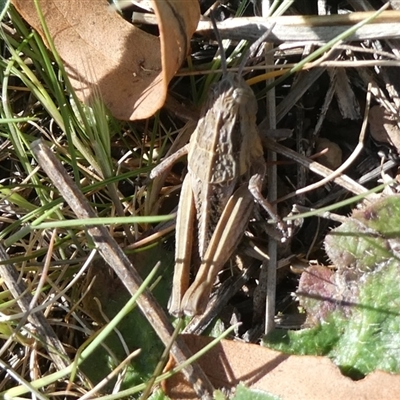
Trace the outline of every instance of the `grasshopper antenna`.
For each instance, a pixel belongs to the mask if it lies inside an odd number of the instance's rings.
[[[257,49],[268,37],[271,33],[274,27],[275,27],[275,23],[273,23],[268,30],[259,37],[250,47],[243,58],[239,66],[238,71],[238,76],[242,76],[243,71],[246,64],[250,57],[255,53]]]
[[[215,18],[213,11],[210,15],[211,20],[216,39],[221,53],[221,66],[223,73],[224,76],[226,76],[228,72],[227,66],[226,57],[223,46],[221,37],[218,30]]]

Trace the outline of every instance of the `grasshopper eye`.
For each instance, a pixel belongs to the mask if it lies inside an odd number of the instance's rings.
[[[245,89],[241,88],[237,88],[233,91],[232,96],[234,100],[234,101],[240,104],[244,104],[248,102],[249,100],[249,91]]]

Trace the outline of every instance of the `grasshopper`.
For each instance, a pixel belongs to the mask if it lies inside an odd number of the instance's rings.
[[[233,253],[243,235],[253,209],[254,199],[261,204],[278,224],[282,224],[270,205],[262,196],[261,189],[266,170],[263,148],[256,124],[257,102],[253,91],[241,76],[245,61],[240,64],[239,73],[227,73],[226,60],[222,56],[221,63],[224,77],[210,90],[208,98],[201,111],[201,116],[188,144],[179,151],[161,162],[150,174],[151,179],[159,175],[185,153],[188,159],[188,171],[183,181],[177,213],[175,264],[172,293],[169,303],[169,311],[172,315],[179,316],[183,314],[190,316],[202,314],[206,307],[217,275]],[[194,281],[190,286],[190,270],[192,264],[197,264],[198,270]],[[250,48],[249,54],[263,42],[272,28]],[[198,232],[197,255],[193,250],[193,231]]]

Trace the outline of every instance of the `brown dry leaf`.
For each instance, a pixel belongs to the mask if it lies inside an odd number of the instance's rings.
[[[326,138],[318,138],[316,142],[315,152],[318,153],[324,150],[328,151],[317,159],[323,165],[333,170],[339,168],[342,163],[342,151],[340,147],[335,143]]]
[[[369,375],[364,380],[354,381],[342,375],[339,370],[328,358],[311,356],[291,356],[253,344],[223,340],[199,360],[200,365],[216,388],[230,388],[235,387],[241,382],[252,388],[268,392],[284,400],[311,400],[315,399],[324,400],[360,399],[369,400],[396,399],[400,391],[400,377],[378,371]],[[168,394],[172,399],[195,399],[196,397],[191,387],[186,382],[181,374],[177,374],[166,382]],[[212,338],[190,335],[182,335],[192,352],[197,352],[210,342]]]
[[[196,28],[200,14],[198,0],[175,1],[171,0],[152,0],[160,28],[161,46],[159,39],[135,27],[121,18],[117,13],[111,10],[106,0],[83,1],[79,0],[39,0],[40,5],[57,50],[65,64],[65,68],[80,99],[88,103],[99,91],[106,105],[116,118],[126,120],[144,119],[152,115],[164,104],[169,82],[187,55],[191,37]],[[12,0],[12,3],[27,22],[37,30],[44,40],[44,34],[38,18],[33,0]]]
[[[377,141],[385,144],[390,145],[395,147],[398,153],[400,153],[400,130],[398,126],[398,116],[389,112],[384,108],[377,105],[372,107],[369,112],[369,123],[371,136]]]

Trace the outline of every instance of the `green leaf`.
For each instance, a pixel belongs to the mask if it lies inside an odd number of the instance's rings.
[[[328,234],[325,240],[325,246],[327,253],[337,268],[336,272],[323,266],[312,266],[306,269],[300,280],[298,293],[300,303],[308,313],[307,322],[315,327],[295,332],[274,332],[264,338],[264,343],[274,349],[293,354],[325,355],[331,358],[341,369],[343,373],[357,379],[377,369],[392,373],[400,373],[400,284],[400,195],[385,198],[361,210],[356,210],[348,221]]]
[[[276,396],[275,396],[264,391],[254,389],[250,389],[248,388],[243,384],[239,384],[236,389],[236,393],[232,399],[237,400],[278,400],[281,398]]]
[[[170,400],[170,398],[160,389],[157,390],[151,394],[151,396],[147,399],[152,400]]]

